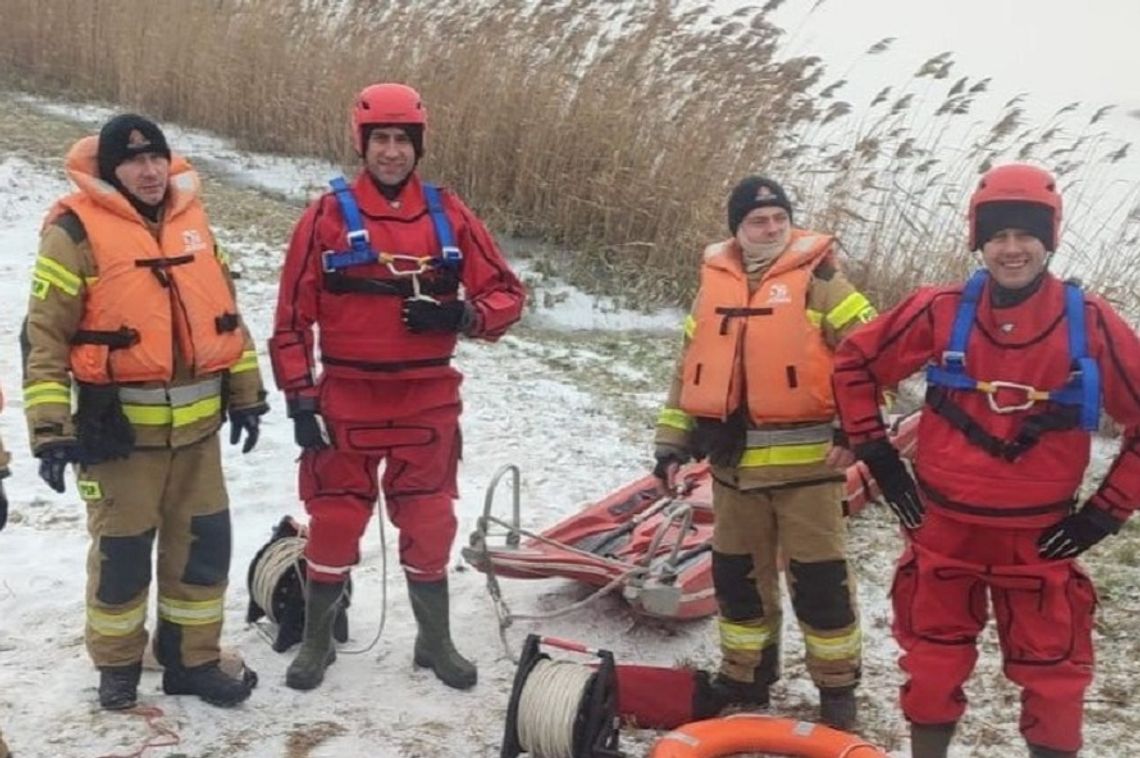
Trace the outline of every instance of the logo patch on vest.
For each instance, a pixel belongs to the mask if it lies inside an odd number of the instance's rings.
[[[767,298],[764,305],[773,305],[777,304],[790,303],[791,299],[788,288],[786,284],[777,282],[770,285]]]
[[[184,253],[194,253],[205,249],[206,245],[197,229],[189,229],[182,232],[183,241],[185,246]]]

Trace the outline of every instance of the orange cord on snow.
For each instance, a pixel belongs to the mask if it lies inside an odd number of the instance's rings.
[[[180,744],[180,735],[172,728],[158,722],[166,715],[161,708],[154,706],[137,706],[122,712],[126,715],[135,715],[143,718],[151,734],[143,744],[131,753],[122,754],[118,753],[99,756],[99,758],[141,758],[149,749],[161,747],[174,746]]]

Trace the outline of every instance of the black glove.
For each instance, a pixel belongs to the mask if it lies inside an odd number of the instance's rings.
[[[1078,511],[1068,516],[1042,534],[1037,543],[1040,557],[1048,559],[1063,559],[1074,558],[1087,550],[1111,534],[1116,534],[1123,524],[1104,511],[1087,503]]]
[[[233,409],[229,410],[230,432],[230,444],[235,445],[239,443],[244,429],[246,433],[246,438],[242,448],[242,453],[246,454],[253,450],[259,439],[260,416],[267,412],[268,408],[263,405],[242,409]]]
[[[35,455],[40,459],[39,472],[40,478],[59,494],[65,492],[65,476],[68,464],[82,462],[83,458],[78,442],[72,440],[49,442],[38,449]]]
[[[76,435],[82,460],[89,464],[127,458],[135,448],[135,430],[123,410],[117,385],[95,385],[81,382],[78,388],[78,408],[75,418]]]
[[[406,299],[403,306],[402,318],[408,330],[413,333],[435,332],[440,333],[459,332],[469,325],[471,316],[465,301],[457,300],[442,303],[423,299]]]
[[[3,530],[8,518],[8,500],[1,481],[0,482],[0,530]],[[5,470],[0,473],[0,480],[7,477],[10,473]]]
[[[294,428],[295,443],[303,449],[319,450],[330,446],[323,422],[315,411],[309,410],[294,410],[292,417]]]
[[[679,467],[690,460],[690,456],[685,452],[671,445],[657,445],[654,454],[656,464],[652,472],[666,490],[671,492],[676,484],[675,478]]]
[[[915,481],[903,463],[896,448],[884,439],[859,444],[854,451],[857,458],[865,463],[876,481],[888,505],[905,528],[910,529],[916,528],[921,524],[925,510],[919,497]]]

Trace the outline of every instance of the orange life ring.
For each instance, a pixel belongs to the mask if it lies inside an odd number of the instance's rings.
[[[666,734],[655,743],[648,758],[716,758],[746,752],[760,751],[804,758],[887,758],[887,753],[854,735],[814,723],[757,714],[740,714],[690,723]]]

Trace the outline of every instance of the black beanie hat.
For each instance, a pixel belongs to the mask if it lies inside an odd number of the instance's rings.
[[[422,124],[381,124],[365,124],[362,128],[361,143],[366,149],[372,130],[379,128],[387,128],[394,127],[402,129],[408,137],[412,144],[417,162],[422,159],[424,152],[424,129]]]
[[[98,144],[97,161],[100,178],[116,186],[115,170],[121,163],[139,154],[152,153],[171,159],[171,153],[164,134],[154,122],[140,115],[128,113],[118,115],[106,122],[100,131]]]
[[[793,212],[790,201],[781,185],[773,180],[759,176],[749,176],[740,181],[731,192],[727,206],[728,224],[730,232],[735,236],[739,226],[747,214],[756,208],[765,207],[781,207],[788,213],[789,221],[793,221]]]
[[[1053,210],[1047,206],[1040,203],[1015,200],[986,202],[977,207],[975,221],[975,241],[978,249],[1004,229],[1019,229],[1025,231],[1042,242],[1047,251],[1055,252],[1054,227]]]

